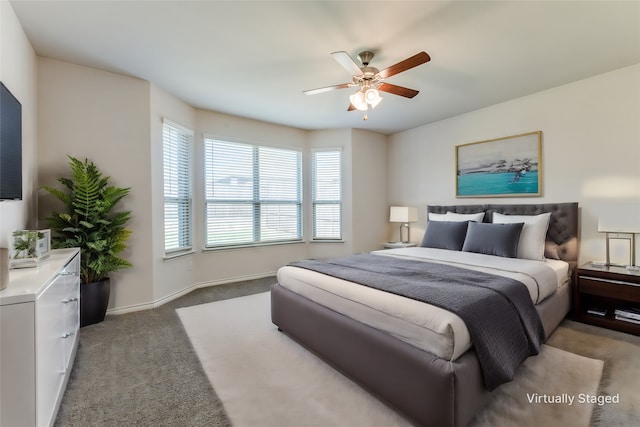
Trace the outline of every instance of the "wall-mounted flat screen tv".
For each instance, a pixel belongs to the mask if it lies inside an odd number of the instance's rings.
[[[0,190],[0,200],[22,200],[22,117],[21,104],[6,87],[4,84],[0,82]]]

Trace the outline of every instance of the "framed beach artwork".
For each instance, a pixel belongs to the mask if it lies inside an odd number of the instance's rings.
[[[530,197],[541,196],[542,171],[541,166],[541,131],[534,132],[459,145],[455,146],[456,160],[456,197],[460,198],[469,197]]]

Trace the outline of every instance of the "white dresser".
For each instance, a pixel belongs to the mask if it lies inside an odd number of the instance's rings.
[[[51,426],[54,422],[72,367],[78,341],[79,319],[80,254],[78,249],[51,250],[51,255],[35,268],[10,270],[8,287],[0,292],[0,427],[12,427]]]

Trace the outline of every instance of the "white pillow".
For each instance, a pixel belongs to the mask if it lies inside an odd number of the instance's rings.
[[[545,260],[544,255],[546,236],[551,214],[552,213],[545,213],[537,215],[506,215],[498,213],[493,213],[493,223],[499,223],[503,224],[514,223],[524,223],[517,249],[517,257],[522,259]]]
[[[484,217],[484,212],[477,213],[473,214],[460,214],[449,211],[445,214],[433,213],[429,213],[428,216],[429,221],[443,221],[458,222],[469,221],[482,222]]]
[[[428,220],[431,221],[446,221],[445,216],[446,218],[446,214],[432,213],[428,213]]]
[[[486,212],[482,212],[470,214],[461,214],[448,211],[445,216],[445,221],[472,221],[481,223],[483,220],[485,213]]]

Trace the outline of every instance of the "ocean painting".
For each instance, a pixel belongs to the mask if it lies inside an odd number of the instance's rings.
[[[506,197],[541,196],[541,131],[456,146],[456,197]]]

